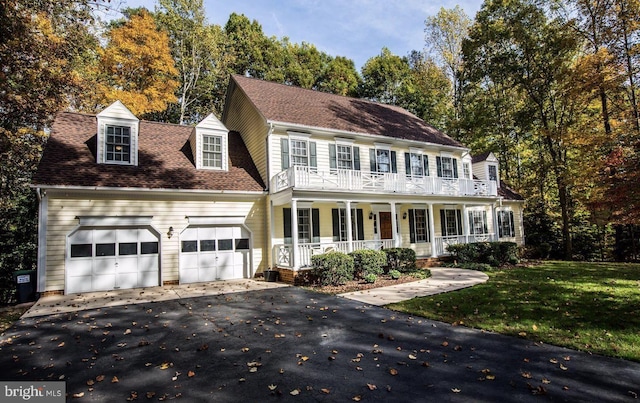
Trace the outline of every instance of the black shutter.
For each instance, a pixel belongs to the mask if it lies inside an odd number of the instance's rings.
[[[502,238],[504,235],[502,229],[503,216],[503,212],[502,211],[498,211],[497,216],[498,230],[498,234],[499,238]]]
[[[429,162],[428,157],[427,155],[423,155],[423,162],[424,176],[429,176]]]
[[[453,158],[452,160],[453,168],[453,172],[454,178],[458,178],[458,174],[457,159]]]
[[[397,173],[396,156],[396,152],[394,151],[392,151],[390,152],[391,156],[391,172],[393,173]]]
[[[362,209],[358,209],[356,210],[357,220],[357,232],[358,232],[357,236],[357,240],[364,240],[364,228],[363,211]]]
[[[291,214],[291,208],[283,208],[283,210],[284,240],[285,244],[291,244],[292,242],[292,237]]]
[[[283,170],[287,169],[290,167],[289,162],[289,144],[288,139],[281,139],[281,165]]]
[[[354,170],[361,170],[360,163],[360,151],[359,147],[353,147],[353,154]]]
[[[441,236],[446,237],[444,236],[448,236],[446,228],[445,215],[445,210],[440,210],[441,231]]]
[[[486,211],[483,211],[483,228],[484,232],[482,233],[487,234],[488,232],[487,213]]]
[[[438,177],[442,177],[442,163],[441,158],[440,156],[436,156],[437,171],[437,175]]]
[[[413,243],[412,244],[416,242],[415,225],[415,214],[414,209],[409,209],[408,211],[408,215],[410,231],[410,243]]]
[[[370,149],[370,171],[373,172],[377,172],[376,150],[374,149]]]
[[[335,208],[333,209],[332,210],[332,217],[333,237],[333,241],[340,241],[340,228],[339,213],[339,209]]]
[[[314,168],[317,168],[317,159],[316,142],[309,142],[310,166],[310,167]]]
[[[312,212],[312,243],[316,243],[320,242],[320,226],[319,213],[319,209],[315,208],[313,208],[311,212]]]
[[[475,234],[475,231],[473,219],[473,211],[468,211],[469,225],[469,233],[471,234]]]
[[[510,217],[510,224],[511,236],[514,237],[515,237],[515,228],[514,215],[513,211],[509,211]]]
[[[412,175],[411,168],[410,153],[406,153],[404,154],[405,158],[405,164],[406,176],[410,177]]]
[[[330,165],[330,169],[336,169],[337,167],[336,144],[329,144],[329,153]]]
[[[426,233],[426,242],[431,242],[431,232],[430,219],[429,210],[425,210],[426,228],[425,227]]]
[[[457,235],[462,235],[462,217],[461,210],[459,209],[456,210],[457,218],[457,227],[458,225],[457,231]]]

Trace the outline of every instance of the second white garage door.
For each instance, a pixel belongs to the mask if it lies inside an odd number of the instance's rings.
[[[250,235],[247,230],[239,226],[201,226],[199,227],[190,227],[184,230],[181,235],[180,272],[180,283],[190,283],[245,278],[248,271],[250,244]]]

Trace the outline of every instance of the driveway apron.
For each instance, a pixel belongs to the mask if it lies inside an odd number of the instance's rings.
[[[469,402],[526,401],[630,401],[640,393],[640,364],[571,350],[410,316],[349,299],[320,294],[294,287],[282,288],[117,306],[22,319],[4,334],[0,343],[0,380],[64,380],[71,401],[160,401],[181,398],[187,402],[346,401],[392,401],[396,402],[449,401]]]

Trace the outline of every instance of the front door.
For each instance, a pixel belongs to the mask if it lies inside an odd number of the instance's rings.
[[[381,239],[393,239],[392,223],[391,218],[391,212],[379,212],[380,229],[380,233]]]

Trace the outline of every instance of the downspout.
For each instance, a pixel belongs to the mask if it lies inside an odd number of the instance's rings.
[[[46,263],[47,247],[46,243],[47,225],[48,201],[46,193],[46,190],[41,190],[40,188],[36,188],[36,193],[39,205],[38,212],[38,228],[37,232],[38,236],[37,249],[37,267],[36,276],[37,280],[36,291],[38,293],[43,292],[45,288],[46,270]]]
[[[266,200],[265,205],[267,216],[267,220],[265,220],[264,234],[270,234],[266,241],[267,245],[267,268],[275,267],[275,262],[273,254],[273,243],[272,241],[274,237],[275,231],[273,223],[273,204],[271,201],[269,194],[267,194],[267,202]],[[267,134],[266,143],[267,178],[266,183],[266,191],[269,192],[270,190],[271,173],[270,152],[271,137],[273,132],[273,123],[269,122],[269,129]]]

